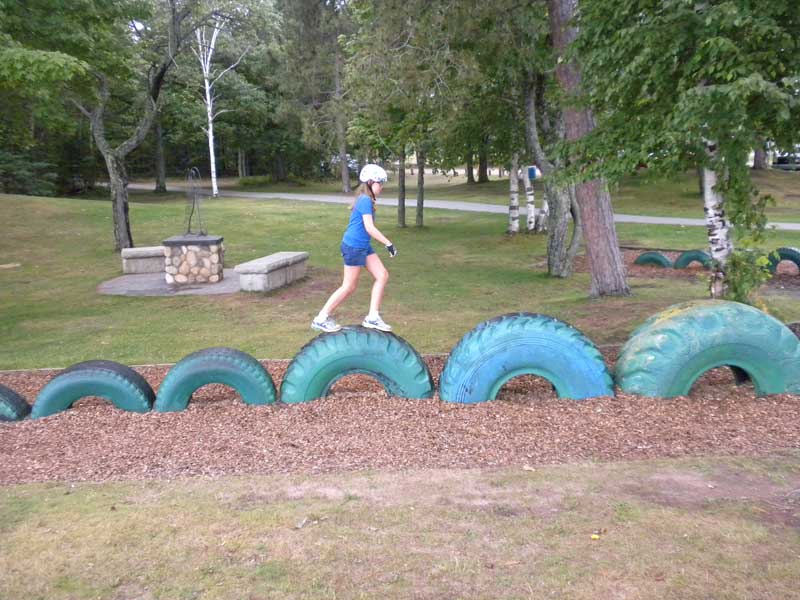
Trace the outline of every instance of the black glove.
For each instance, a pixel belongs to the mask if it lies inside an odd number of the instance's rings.
[[[385,246],[389,254],[392,258],[396,256],[397,254],[397,250],[393,244],[389,244]]]

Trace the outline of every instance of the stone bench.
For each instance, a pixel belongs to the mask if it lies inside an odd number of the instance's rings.
[[[164,272],[165,268],[165,251],[163,246],[146,247],[126,248],[121,250],[123,273],[128,274],[155,273]]]
[[[306,272],[306,262],[309,256],[307,252],[280,252],[236,265],[235,272],[239,274],[241,291],[253,291],[262,292],[269,291],[279,288],[305,276]]]

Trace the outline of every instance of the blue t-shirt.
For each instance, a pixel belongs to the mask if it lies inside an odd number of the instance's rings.
[[[342,243],[355,248],[366,248],[370,247],[370,241],[371,237],[364,226],[363,219],[363,215],[374,215],[373,207],[371,198],[367,194],[362,194],[356,200],[352,210],[349,223],[343,236]]]

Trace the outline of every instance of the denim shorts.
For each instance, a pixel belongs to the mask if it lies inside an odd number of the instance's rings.
[[[355,248],[342,243],[340,247],[345,266],[366,266],[366,257],[375,253],[371,246],[364,248]]]

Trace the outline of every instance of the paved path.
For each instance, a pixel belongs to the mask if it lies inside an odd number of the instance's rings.
[[[278,199],[340,204],[349,204],[352,200],[352,195],[293,193],[274,193],[238,191],[223,189],[220,192],[223,196],[256,200],[267,199]],[[425,208],[485,213],[507,214],[508,206],[484,203],[425,199]],[[705,226],[705,220],[688,218],[619,214],[614,214],[615,222],[624,223],[690,226]],[[774,227],[779,230],[800,231],[800,223],[790,223],[770,222],[767,227]],[[382,206],[397,206],[398,200],[390,198],[381,198],[377,203]],[[152,190],[152,184],[139,184],[131,183],[128,188],[140,190]],[[168,192],[184,192],[185,188],[178,186],[168,186]],[[411,199],[407,204],[407,208],[413,210],[415,200]]]

